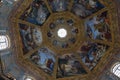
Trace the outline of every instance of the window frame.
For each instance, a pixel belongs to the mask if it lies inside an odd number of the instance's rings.
[[[0,35],[1,40],[0,38],[0,45],[1,43],[0,47],[0,51],[6,50],[6,49],[10,48],[10,40],[8,35]],[[3,40],[2,41],[2,39],[3,39]],[[3,47],[2,48],[2,46],[3,46]]]
[[[111,71],[112,71],[113,74],[119,78],[120,78],[120,62],[118,62],[114,64]],[[118,75],[118,73],[119,73],[119,74]]]
[[[24,79],[22,80],[32,79],[30,80],[35,80],[33,77],[29,76],[24,76]]]

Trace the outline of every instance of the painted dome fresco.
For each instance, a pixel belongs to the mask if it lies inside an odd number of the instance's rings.
[[[5,80],[119,80],[120,76],[120,54],[119,52],[120,42],[118,22],[118,15],[116,6],[117,2],[110,0],[0,0],[0,27],[1,25],[0,32],[0,49],[1,53],[0,56],[1,71],[1,75],[6,75],[7,77]],[[109,72],[109,69],[106,68],[106,65],[112,65],[117,62],[119,64],[116,64],[118,71],[116,68],[112,68],[115,75],[112,75],[111,79],[105,77],[114,74]],[[1,16],[6,16],[6,20]],[[4,25],[1,24],[4,23]]]

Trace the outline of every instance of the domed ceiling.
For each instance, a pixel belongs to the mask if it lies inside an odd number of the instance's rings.
[[[65,80],[77,80],[81,79],[84,80],[85,77],[93,76],[93,73],[96,73],[98,69],[98,66],[102,65],[110,53],[108,53],[112,50],[114,42],[114,36],[113,29],[116,25],[112,23],[116,23],[115,16],[114,4],[113,4],[112,0],[25,0],[22,2],[20,2],[20,5],[14,13],[18,13],[16,15],[12,16],[12,21],[14,28],[13,32],[15,33],[15,36],[17,40],[18,38],[17,43],[19,52],[17,53],[19,60],[29,68],[30,68],[35,71],[40,73],[38,75],[45,77],[46,77],[50,80],[52,79]]]

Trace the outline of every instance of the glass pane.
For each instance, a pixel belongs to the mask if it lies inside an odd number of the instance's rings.
[[[8,38],[5,36],[0,36],[0,50],[6,49],[9,45],[8,44]]]
[[[120,71],[118,69],[115,73],[116,76],[120,77]]]
[[[0,36],[0,43],[3,42],[5,42],[6,38],[5,40],[5,36]]]
[[[118,65],[115,65],[113,69],[113,73],[117,76],[120,77],[120,64],[116,64]]]
[[[114,66],[113,70],[113,74],[117,69],[118,68],[120,68],[120,64],[116,64],[118,65]]]
[[[120,69],[120,64],[118,67],[119,71]]]

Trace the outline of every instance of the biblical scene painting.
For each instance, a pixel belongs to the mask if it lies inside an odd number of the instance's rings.
[[[48,2],[50,6],[51,7],[53,12],[65,11],[68,10],[68,5],[69,7],[70,0],[48,0]]]
[[[19,29],[22,42],[22,47],[24,55],[25,54],[34,49],[41,45],[42,41],[42,34],[41,30],[36,27],[29,26],[25,24],[19,24]]]
[[[97,43],[86,41],[88,42],[84,42],[83,44],[77,52],[78,52],[78,54],[81,58],[84,64],[91,70],[95,67],[100,60],[101,58],[106,52],[109,48],[110,47],[104,44]]]
[[[79,61],[79,59],[73,54],[65,54],[61,56],[58,58],[58,65],[57,74],[57,78],[60,78],[73,76],[81,74],[86,74],[86,73],[85,69],[84,69]]]
[[[46,20],[50,14],[50,13],[44,1],[45,0],[33,0],[32,4],[30,4],[30,5],[21,16],[20,19],[24,20],[33,24],[39,25],[43,25]]]
[[[52,74],[54,70],[54,66],[56,61],[54,52],[53,52],[49,49],[45,47],[43,47],[41,48],[30,56],[30,60],[35,64],[41,69],[45,72],[50,75],[52,75]]]
[[[88,19],[87,21],[86,19],[85,26],[86,32],[86,36],[92,39],[97,39],[107,41],[112,41],[111,32],[110,25],[110,21],[108,16],[108,12],[106,11],[102,13],[93,17]]]
[[[101,1],[95,0],[74,0],[73,3],[72,10],[71,10],[75,15],[80,17],[81,18],[87,18],[85,17],[89,16],[94,13],[104,8],[105,6],[104,5],[99,2]]]

